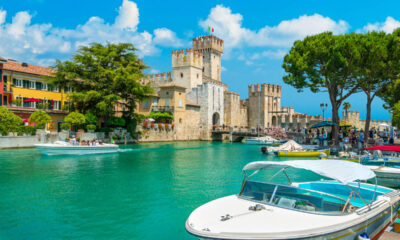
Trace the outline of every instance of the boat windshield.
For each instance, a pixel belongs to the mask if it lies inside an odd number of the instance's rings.
[[[346,204],[346,200],[338,197],[323,193],[306,189],[295,187],[261,182],[253,181],[246,181],[246,182],[239,196],[250,200],[257,201],[278,206],[280,207],[316,213],[339,214],[350,212],[354,210],[354,207],[349,203]]]

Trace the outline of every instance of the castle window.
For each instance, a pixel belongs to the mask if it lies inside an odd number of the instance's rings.
[[[183,107],[182,100],[180,98],[179,101],[178,105],[179,107]]]
[[[179,121],[179,123],[182,123],[182,118],[180,118]]]
[[[181,78],[183,78],[183,73],[180,74]]]
[[[169,92],[167,90],[166,95],[169,95]]]
[[[199,74],[197,74],[197,80],[199,78]]]
[[[203,73],[205,69],[205,68],[203,66],[202,71]]]

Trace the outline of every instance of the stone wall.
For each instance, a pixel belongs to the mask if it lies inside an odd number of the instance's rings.
[[[39,143],[39,139],[38,136],[1,136],[0,139],[0,149],[15,148],[19,148],[34,147],[34,143],[35,144]]]

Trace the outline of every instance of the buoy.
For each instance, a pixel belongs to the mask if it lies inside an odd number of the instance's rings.
[[[363,232],[365,233],[363,233],[358,236],[358,240],[370,240],[369,235],[368,237],[367,233]]]

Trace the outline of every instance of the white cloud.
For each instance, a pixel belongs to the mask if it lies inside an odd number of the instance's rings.
[[[151,74],[155,74],[160,73],[160,71],[156,69],[152,69],[148,72]]]
[[[154,30],[154,38],[153,40],[155,44],[162,46],[183,47],[181,46],[186,45],[188,44],[184,44],[176,35],[175,32],[172,31],[166,28],[159,28]]]
[[[365,26],[364,26],[362,30],[358,30],[360,33],[360,31],[364,32],[379,31],[383,31],[387,33],[391,33],[396,29],[400,27],[400,22],[389,16],[390,17],[387,17],[385,22],[381,23],[377,22],[378,23],[370,23]]]
[[[32,64],[53,62],[55,58],[65,59],[70,57],[76,50],[80,46],[95,42],[105,43],[110,42],[114,43],[121,42],[131,43],[138,49],[137,53],[139,57],[150,56],[160,51],[156,46],[180,46],[184,42],[178,38],[175,33],[166,28],[159,28],[154,31],[154,35],[146,31],[140,32],[136,30],[139,23],[139,11],[136,4],[132,1],[124,0],[113,23],[109,23],[100,17],[96,16],[90,17],[87,22],[79,25],[72,29],[58,28],[49,23],[35,24],[31,24],[32,15],[25,11],[16,13],[11,22],[6,23],[6,10],[0,10],[0,57],[11,58],[21,61],[31,62]]]
[[[287,53],[287,51],[285,50],[277,50],[275,51],[267,50],[259,53],[255,53],[250,57],[252,60],[256,60],[262,58],[279,59],[283,59],[283,58]]]
[[[242,26],[243,16],[238,13],[232,13],[231,9],[218,4],[216,7],[212,8],[207,19],[199,21],[199,25],[206,31],[210,25],[215,28],[215,35],[223,39],[224,39],[224,46],[228,51],[232,48],[240,47],[244,45],[255,46],[290,47],[295,40],[301,39],[308,35],[312,35],[328,31],[338,34],[345,33],[349,28],[348,22],[342,21],[335,21],[328,17],[316,14],[310,16],[304,15],[294,19],[282,21],[276,26],[269,26],[267,25],[260,29],[256,30],[248,29]]]
[[[228,70],[223,66],[221,66],[221,72],[226,71]]]

